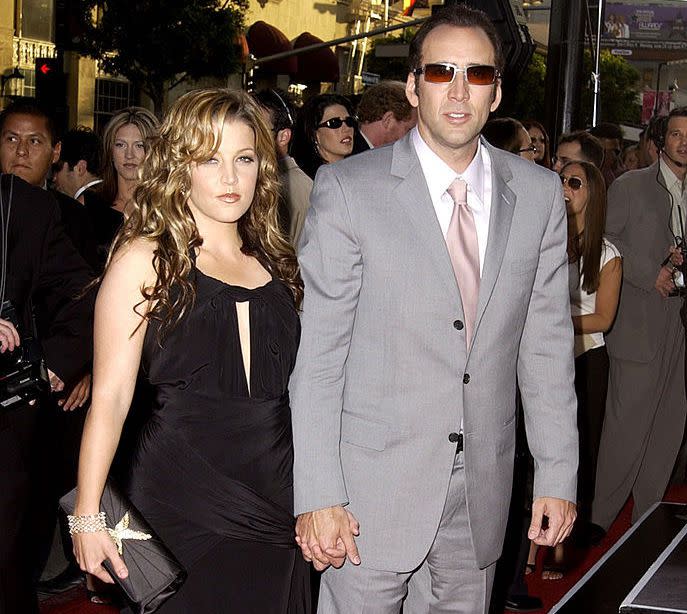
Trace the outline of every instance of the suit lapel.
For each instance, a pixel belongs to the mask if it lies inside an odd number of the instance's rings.
[[[512,179],[512,173],[504,157],[492,147],[487,145],[491,160],[492,187],[490,216],[488,237],[485,257],[480,284],[479,297],[473,339],[477,337],[480,322],[493,291],[502,263],[509,236],[513,214],[516,202],[516,195],[506,183]]]
[[[460,306],[460,314],[463,315],[457,283],[444,238],[427,186],[425,177],[408,133],[405,137],[394,143],[391,174],[401,179],[394,189],[394,199],[404,210],[415,228],[417,241],[423,250],[434,262],[438,280],[446,289],[449,296],[453,297]]]

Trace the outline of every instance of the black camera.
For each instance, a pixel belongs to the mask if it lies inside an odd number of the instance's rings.
[[[21,344],[12,351],[8,350],[0,354],[0,408],[4,410],[10,409],[17,404],[29,402],[50,391],[49,379],[40,344],[37,339],[29,335],[23,334],[15,309],[10,301],[3,301],[0,318],[11,322],[19,332]]]

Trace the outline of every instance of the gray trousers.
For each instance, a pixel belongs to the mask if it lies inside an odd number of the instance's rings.
[[[608,395],[597,468],[595,492],[591,520],[605,529],[611,525],[631,494],[634,501],[632,521],[636,521],[656,502],[663,498],[681,444],[687,412],[687,399],[685,391],[685,343],[684,332],[677,310],[672,310],[661,343],[662,349],[654,360],[648,363],[639,363],[611,357],[610,362]]]
[[[437,534],[426,558],[418,568],[410,572],[383,571],[364,568],[364,557],[361,566],[354,566],[347,561],[341,569],[327,568],[322,577],[317,614],[398,614],[402,606],[404,614],[436,614],[440,613],[467,614],[488,613],[495,563],[484,569],[479,569],[475,561],[470,530],[467,517],[463,453],[456,456],[445,504]]]

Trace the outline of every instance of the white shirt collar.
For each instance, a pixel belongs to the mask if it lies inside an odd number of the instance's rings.
[[[421,136],[418,130],[415,126],[411,133],[411,138],[422,167],[432,198],[442,195],[456,178],[461,178],[467,183],[468,191],[473,193],[477,198],[478,203],[471,203],[469,207],[474,208],[473,204],[484,206],[484,171],[483,148],[480,139],[478,143],[476,153],[469,165],[463,173],[458,174],[445,163],[427,144]]]
[[[365,134],[361,128],[359,131],[359,132],[368,145],[370,149],[374,149],[375,148],[373,144],[370,140]]]
[[[680,194],[683,190],[683,181],[678,178],[670,167],[661,156],[659,159],[659,164],[666,186],[670,189],[676,187]]]
[[[98,184],[103,182],[103,180],[101,179],[96,179],[87,183],[77,190],[77,191],[73,197],[76,200],[87,190],[91,187]]]

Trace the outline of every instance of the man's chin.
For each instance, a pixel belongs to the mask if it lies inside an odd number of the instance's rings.
[[[14,167],[10,169],[10,173],[11,173],[22,179],[27,182],[33,184],[31,170],[24,167],[20,167],[16,168]]]

